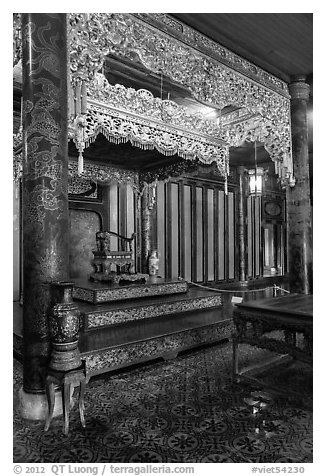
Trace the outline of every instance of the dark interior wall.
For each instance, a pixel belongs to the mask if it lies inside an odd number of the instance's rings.
[[[69,197],[70,221],[70,277],[72,280],[79,279],[87,279],[89,275],[93,270],[92,262],[93,256],[92,250],[96,249],[96,231],[113,231],[129,238],[136,228],[136,220],[137,206],[134,191],[130,185],[116,182],[113,182],[109,185],[97,185],[92,187],[92,194],[88,193],[91,189],[88,183],[77,185],[75,180],[72,180],[69,188],[70,192]],[[118,249],[119,244],[115,237],[111,237],[111,250]],[[85,190],[88,195],[85,197]]]
[[[99,214],[93,211],[77,209],[71,209],[69,214],[70,222],[70,251],[69,255],[70,265],[70,278],[74,280],[75,279],[88,277],[91,272],[93,271],[92,262],[93,257],[92,250],[96,249],[95,233],[101,229],[101,220]]]

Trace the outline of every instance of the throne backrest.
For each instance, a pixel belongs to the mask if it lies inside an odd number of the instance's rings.
[[[129,253],[133,251],[133,243],[137,234],[133,233],[129,238],[112,231],[101,231],[96,233],[96,240],[97,248],[98,252],[105,253],[112,251],[111,248],[111,236],[117,237],[120,242],[120,247],[121,251],[125,251]]]

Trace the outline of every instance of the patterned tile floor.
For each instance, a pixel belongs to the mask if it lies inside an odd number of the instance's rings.
[[[245,463],[288,462],[297,463],[312,462],[312,372],[310,367],[295,363],[265,373],[261,378],[284,389],[298,390],[300,398],[288,391],[286,395],[276,393],[265,386],[231,382],[232,344],[213,346],[182,355],[172,361],[160,361],[90,380],[86,393],[86,429],[81,428],[77,409],[72,409],[69,435],[62,434],[62,417],[54,419],[48,432],[43,431],[43,422],[23,421],[15,408],[14,413],[14,462],[53,463],[89,463],[93,462],[134,463],[181,463],[226,462]],[[265,356],[265,351],[242,346],[242,364]],[[18,391],[22,384],[22,364],[14,361],[14,409]]]

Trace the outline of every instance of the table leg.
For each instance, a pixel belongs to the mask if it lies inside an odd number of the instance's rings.
[[[236,338],[233,338],[232,342],[233,348],[233,381],[238,382],[239,382],[239,376],[238,378],[239,372],[239,346],[238,342]]]
[[[79,410],[81,423],[84,428],[86,427],[84,412],[84,396],[86,383],[85,385],[85,379],[84,379],[80,381],[79,404]]]
[[[63,408],[64,418],[64,434],[67,435],[69,430],[69,422],[70,402],[70,387],[71,387],[70,383],[64,383],[62,391]]]
[[[44,430],[44,431],[48,431],[52,417],[53,417],[55,402],[55,386],[53,382],[48,382],[47,380],[46,385],[46,390],[48,405],[48,415],[46,419]]]

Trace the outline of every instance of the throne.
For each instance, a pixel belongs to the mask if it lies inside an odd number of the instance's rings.
[[[149,275],[137,273],[131,269],[134,267],[133,249],[133,245],[135,241],[136,234],[134,233],[129,238],[112,231],[101,231],[96,233],[96,241],[97,249],[92,251],[94,256],[93,263],[94,271],[90,276],[91,281],[113,282],[118,284],[122,281],[141,281],[146,282]],[[117,250],[111,250],[111,236],[117,237]],[[116,271],[111,269],[114,264],[116,267]]]

